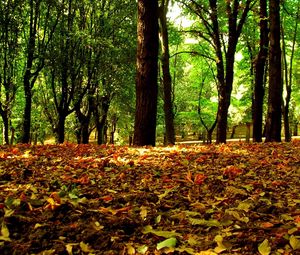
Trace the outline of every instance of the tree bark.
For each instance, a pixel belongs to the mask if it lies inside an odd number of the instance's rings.
[[[157,99],[158,95],[158,85],[157,81],[158,71],[158,24],[158,0],[138,0],[138,26],[137,30],[138,38],[137,61],[136,95],[136,108],[134,132],[134,145],[139,146],[150,145],[155,146],[156,134]]]
[[[60,114],[59,116],[57,128],[57,142],[60,144],[64,143],[65,135],[65,124],[66,116],[64,114]]]
[[[103,96],[100,101],[98,107],[97,105],[94,109],[94,113],[95,121],[97,132],[97,144],[100,145],[105,143],[106,141],[105,136],[106,127],[105,129],[107,118],[108,112],[110,105],[110,100],[109,96]],[[101,115],[100,113],[101,111]]]
[[[267,4],[266,0],[260,0],[260,47],[258,55],[256,60],[255,67],[255,79],[254,90],[253,107],[252,105],[253,113],[253,142],[262,142],[263,125],[262,120],[263,122],[263,102],[265,91],[264,86],[265,88],[264,80],[265,82],[266,66],[266,62],[268,55],[268,48],[269,42],[268,33],[269,33],[267,16],[268,18],[267,9]]]
[[[7,145],[9,145],[9,122],[8,113],[6,112],[2,112],[4,111],[0,110],[1,118],[2,116],[3,126],[3,143]]]
[[[294,58],[297,39],[299,17],[300,13],[300,4],[298,1],[297,11],[295,21],[295,27],[294,27],[292,43],[291,54],[289,64],[288,63],[286,53],[286,44],[284,38],[285,32],[283,28],[281,29],[282,33],[283,56],[284,60],[285,80],[286,95],[285,100],[283,107],[284,130],[285,136],[285,141],[287,142],[291,141],[290,121],[289,114],[290,103],[292,91],[293,69],[293,64]]]
[[[172,88],[172,81],[170,71],[170,64],[169,45],[168,30],[166,17],[169,1],[167,0],[162,0],[160,7],[159,17],[160,23],[161,50],[162,52],[161,58],[162,68],[163,92],[164,104],[165,126],[165,134],[166,138],[165,145],[174,145],[175,143],[174,115],[173,109]]]
[[[269,71],[269,86],[268,107],[268,111],[266,125],[266,142],[281,142],[281,124],[282,110],[281,112],[283,86],[281,76],[281,61],[280,32],[280,0],[273,0],[269,2],[270,18],[270,39],[269,60],[270,64]]]
[[[27,53],[26,68],[25,73],[23,79],[24,90],[25,96],[25,104],[23,118],[23,131],[21,139],[22,143],[29,143],[30,141],[31,115],[32,99],[32,87],[31,83],[34,84],[31,80],[33,75],[32,76],[32,71],[36,42],[37,24],[39,16],[40,1],[37,1],[34,7],[34,1],[32,0],[30,2],[30,11],[29,36],[27,48]]]

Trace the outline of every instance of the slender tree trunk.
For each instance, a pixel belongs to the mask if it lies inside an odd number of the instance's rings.
[[[158,95],[158,85],[157,81],[158,71],[158,46],[159,48],[158,39],[158,0],[138,0],[138,26],[137,30],[138,38],[137,61],[136,95],[136,108],[134,132],[134,145],[140,146],[149,145],[155,146],[156,134],[157,99]]]
[[[291,54],[289,64],[288,63],[286,55],[286,44],[284,38],[284,36],[285,32],[283,28],[281,29],[282,33],[283,57],[284,59],[285,81],[286,94],[285,101],[283,107],[284,130],[285,134],[285,141],[287,142],[291,141],[291,137],[289,112],[290,103],[292,91],[293,69],[293,64],[296,45],[297,38],[299,17],[300,11],[300,3],[298,2],[297,12],[296,15],[295,22],[295,26],[293,36]]]
[[[267,4],[266,0],[260,0],[260,48],[255,65],[255,79],[254,90],[253,107],[252,105],[253,113],[253,142],[262,142],[263,124],[263,102],[265,91],[264,86],[265,88],[264,80],[265,82],[266,66],[266,62],[268,54],[268,50],[269,40],[268,36],[269,30],[268,32],[267,8]]]
[[[269,86],[268,107],[268,111],[266,125],[266,142],[281,142],[281,120],[282,114],[281,107],[283,87],[281,76],[281,59],[280,36],[280,0],[273,0],[269,2],[270,18],[270,44],[269,57],[270,61],[269,74]]]
[[[164,102],[165,125],[166,141],[166,145],[174,145],[175,143],[174,114],[173,110],[172,89],[172,81],[170,71],[170,64],[169,45],[168,30],[166,17],[169,1],[167,0],[162,0],[159,13],[160,27],[161,44],[162,54],[161,58],[162,66],[163,80]]]
[[[23,118],[23,128],[22,139],[22,143],[29,143],[30,141],[30,136],[31,122],[31,118],[32,98],[32,92],[30,82],[30,72],[28,69],[24,77],[24,82],[25,100],[25,104]]]
[[[2,119],[3,123],[3,143],[7,145],[9,145],[9,120],[7,112],[3,112],[3,113],[1,112]]]

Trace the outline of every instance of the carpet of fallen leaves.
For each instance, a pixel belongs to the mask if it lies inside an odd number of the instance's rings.
[[[157,147],[146,147],[140,148],[68,144],[41,146],[20,145],[13,147],[0,147],[0,254],[45,254],[184,254],[210,255],[217,254],[300,254],[300,141],[290,143],[273,143],[256,144],[234,143],[225,145]]]

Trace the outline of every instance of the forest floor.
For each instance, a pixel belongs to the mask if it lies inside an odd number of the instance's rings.
[[[184,254],[208,255],[219,254],[262,254],[300,254],[300,140],[290,143],[265,143],[261,144],[231,143],[224,145],[179,145],[172,147],[148,147],[140,148],[70,144],[37,146],[20,145],[12,147],[0,147],[0,255],[23,254],[64,254],[68,255],[77,254]]]

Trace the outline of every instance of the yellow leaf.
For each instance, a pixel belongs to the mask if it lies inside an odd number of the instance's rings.
[[[128,255],[132,255],[136,254],[135,248],[130,244],[125,245],[127,246],[127,253]]]
[[[90,245],[83,243],[85,242],[80,242],[80,247],[83,252],[88,253],[93,252],[93,249],[88,246]]]
[[[300,240],[293,235],[290,237],[290,241],[289,239],[290,244],[294,251],[295,250],[300,249]]]
[[[216,255],[218,254],[212,251],[208,250],[207,251],[203,251],[195,253],[194,255]]]
[[[223,237],[221,235],[217,235],[214,239],[215,242],[216,240],[217,246],[214,250],[217,254],[218,254],[226,250],[227,249],[223,243]]]
[[[141,208],[140,215],[143,220],[146,219],[148,211],[147,212],[147,207],[143,206],[141,206]]]
[[[8,229],[6,225],[5,226],[4,222],[2,222],[1,230],[0,241],[11,241],[9,237],[10,234]]]
[[[266,239],[258,246],[258,250],[261,255],[269,255],[271,252],[271,247],[270,247],[268,239]]]
[[[73,255],[72,248],[73,250],[73,245],[69,244],[64,245],[66,246],[66,249],[69,255]]]

